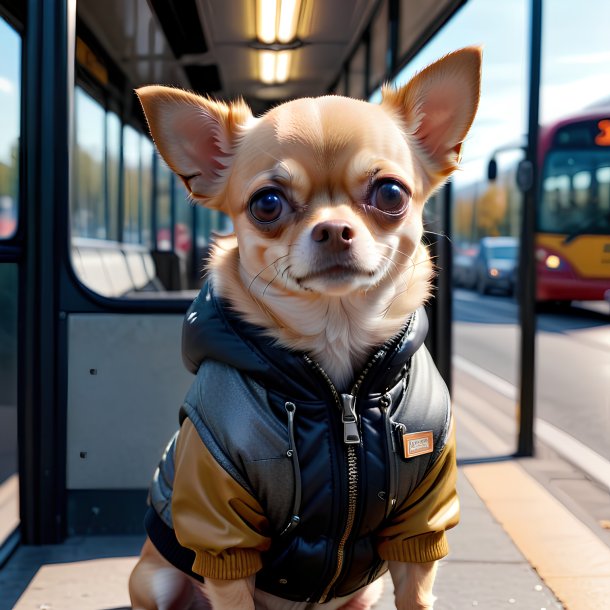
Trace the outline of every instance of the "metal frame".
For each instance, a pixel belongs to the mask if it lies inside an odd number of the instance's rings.
[[[22,536],[26,543],[35,544],[59,542],[64,538],[65,529],[65,412],[59,399],[60,381],[66,377],[62,365],[65,361],[65,323],[59,316],[59,249],[67,240],[69,165],[66,161],[70,147],[69,113],[72,91],[72,54],[75,19],[75,0],[29,0],[24,69],[24,92],[23,155],[27,179],[22,186],[22,211],[27,230],[27,238],[20,294],[22,321],[20,325],[19,389],[20,503]]]

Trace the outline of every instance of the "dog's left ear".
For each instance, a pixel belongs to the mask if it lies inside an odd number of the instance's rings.
[[[398,90],[394,90],[386,86],[383,90],[382,107],[394,114],[398,113],[408,136],[415,138],[432,164],[431,171],[432,177],[438,180],[446,177],[457,168],[463,142],[475,116],[480,96],[481,65],[482,53],[480,47],[468,47],[452,53],[429,66]]]

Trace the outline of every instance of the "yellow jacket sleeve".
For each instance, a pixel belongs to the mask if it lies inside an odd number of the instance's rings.
[[[194,551],[196,556],[192,568],[194,572],[204,577],[219,579],[240,579],[257,572],[262,566],[260,553],[269,548],[270,539],[266,534],[269,528],[267,520],[259,503],[219,465],[203,443],[191,421],[187,419],[183,423],[176,446],[174,487],[172,501],[172,515],[175,533],[181,545]]]
[[[448,554],[449,550],[445,532],[459,522],[459,502],[456,489],[457,472],[454,424],[447,443],[431,470],[417,488],[395,512],[378,536],[378,553],[383,560],[422,563],[438,560]]]

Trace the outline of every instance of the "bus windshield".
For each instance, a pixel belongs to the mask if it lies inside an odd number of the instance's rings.
[[[565,234],[569,237],[585,234],[610,234],[610,149],[589,149],[587,150],[550,150],[545,161],[542,180],[542,194],[538,217],[538,231],[548,233]]]

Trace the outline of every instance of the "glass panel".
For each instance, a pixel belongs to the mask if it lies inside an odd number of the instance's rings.
[[[528,24],[526,0],[512,0],[501,3],[491,3],[486,0],[470,0],[396,78],[397,84],[405,84],[414,73],[447,53],[474,43],[484,46],[484,64],[481,100],[477,116],[463,148],[462,169],[453,175],[452,241],[454,252],[453,397],[458,423],[458,447],[461,458],[511,454],[516,450],[517,428],[515,409],[519,380],[519,332],[517,303],[511,296],[514,291],[521,209],[521,196],[515,185],[516,163],[520,157],[521,138],[525,130],[527,40]],[[407,28],[406,20],[412,17],[414,25],[429,17],[430,4],[410,3],[411,12],[401,11],[402,24]],[[500,174],[494,182],[487,181],[487,163],[495,153]],[[496,151],[500,146],[510,149],[500,155]],[[429,233],[429,242],[437,241],[433,233]],[[496,28],[489,27],[490,22],[503,25]]]
[[[123,241],[127,243],[139,243],[140,239],[139,231],[140,227],[139,219],[140,215],[141,194],[140,173],[140,156],[141,136],[136,130],[129,126],[124,126],[123,133],[124,213]]]
[[[0,239],[11,237],[16,230],[18,210],[18,153],[20,130],[20,92],[21,70],[21,40],[19,35],[0,17]]]
[[[102,107],[81,89],[77,88],[75,93],[76,147],[74,158],[72,210],[72,233],[74,237],[81,237],[103,239],[107,238],[104,195],[105,187],[104,157],[105,153],[105,113]]]
[[[581,444],[580,454],[591,450],[603,459],[610,460],[610,403],[608,399],[610,376],[608,341],[610,334],[610,137],[610,38],[608,34],[608,3],[604,0],[591,0],[576,5],[568,0],[544,2],[542,45],[541,122],[545,129],[541,135],[539,153],[543,160],[542,190],[538,211],[538,231],[536,235],[537,291],[539,305],[537,346],[536,403],[539,427],[546,443],[562,454],[574,438]],[[594,479],[597,473],[588,471]]]
[[[371,33],[371,66],[369,82],[368,84],[369,88],[378,86],[384,78],[386,73],[388,48],[388,29],[389,7],[388,1],[386,0],[380,8],[372,26]]]
[[[150,249],[152,243],[151,234],[152,196],[152,183],[153,179],[152,170],[152,164],[154,152],[154,148],[150,139],[145,136],[141,136],[141,212],[140,235],[140,243],[144,244]]]
[[[192,247],[193,204],[188,200],[186,191],[180,179],[174,179],[176,214],[175,241],[175,250],[186,258],[191,253]]]
[[[171,250],[172,246],[171,237],[171,186],[172,180],[171,175],[171,171],[160,157],[158,157],[157,182],[157,249],[163,251]]]
[[[0,545],[19,523],[18,497],[17,450],[17,323],[18,268],[16,264],[0,264],[0,500]]]
[[[608,185],[607,174],[610,170],[610,154],[606,151],[570,151],[556,150],[548,153],[544,167],[542,183],[543,187],[538,217],[539,231],[544,233],[596,235],[610,234],[610,216],[608,212],[609,204],[607,194]]]
[[[365,79],[366,47],[364,43],[362,43],[349,64],[349,75],[348,84],[350,97],[359,98],[363,98],[365,94]]]
[[[109,112],[106,116],[106,145],[107,181],[106,185],[108,216],[108,238],[112,240],[118,240],[118,236],[119,187],[121,136],[121,123],[119,118],[116,114]]]

